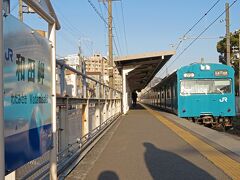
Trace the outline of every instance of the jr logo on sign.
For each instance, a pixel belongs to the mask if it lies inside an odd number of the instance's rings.
[[[6,61],[12,60],[10,61],[13,62],[13,50],[9,48],[8,49],[6,53],[5,51],[5,57]]]
[[[228,98],[226,97],[221,97],[223,98],[219,99],[219,102],[223,103],[221,102],[227,102]]]

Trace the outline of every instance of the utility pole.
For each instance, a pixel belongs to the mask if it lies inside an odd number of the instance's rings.
[[[112,1],[117,1],[115,0],[98,0],[100,1],[104,1],[102,2],[108,1],[108,35],[109,47],[108,52],[109,56],[108,54],[109,64],[108,62],[109,68],[109,85],[112,89],[114,85],[113,70],[113,45],[112,40],[113,36],[112,29]],[[110,92],[110,96],[112,99],[113,95],[113,91],[111,88]]]
[[[229,26],[230,28],[229,17],[229,4],[227,1],[225,6],[226,10],[226,51],[227,55],[226,57],[227,65],[231,66],[229,65],[231,65],[231,61],[229,60],[231,60],[230,53],[230,32],[229,28],[230,30]]]
[[[108,0],[108,32],[109,48],[109,85],[112,89],[113,87],[114,82],[113,75],[113,52],[112,35],[112,0]],[[111,88],[110,93],[110,98],[114,97],[113,96],[113,92]]]
[[[86,75],[85,77],[86,73],[86,67],[84,57],[82,55],[81,40],[79,40],[79,52],[78,54],[81,66],[81,71],[83,75],[82,80],[82,98],[86,98]]]
[[[23,21],[23,1],[21,0],[19,0],[19,19],[22,23]]]

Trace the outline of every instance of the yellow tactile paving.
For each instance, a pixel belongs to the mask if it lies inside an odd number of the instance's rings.
[[[204,156],[218,167],[221,169],[229,176],[233,179],[240,180],[240,163],[236,161],[235,161],[211,146],[199,139],[195,136],[181,128],[176,125],[168,120],[168,119],[160,115],[160,113],[156,111],[154,111],[147,107],[143,105],[146,109],[164,124],[173,131],[179,136],[192,146]]]

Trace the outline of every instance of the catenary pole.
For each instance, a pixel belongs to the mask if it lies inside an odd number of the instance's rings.
[[[230,25],[229,20],[230,22],[229,17],[229,4],[227,1],[225,6],[226,10],[226,47],[227,45],[226,49],[227,57],[226,55],[227,61],[227,65],[231,66],[229,65],[231,65],[230,49]]]

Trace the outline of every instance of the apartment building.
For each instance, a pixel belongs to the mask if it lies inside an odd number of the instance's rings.
[[[105,84],[109,85],[109,70],[108,59],[100,54],[94,54],[93,56],[88,58],[85,62],[86,62],[86,70],[87,74],[93,76],[94,78],[98,77],[100,81],[101,79]],[[115,67],[114,66],[113,72],[114,84],[114,88],[120,91],[122,91],[122,78],[118,71],[119,70]]]
[[[94,54],[94,55],[90,57],[85,60],[86,66],[86,73],[94,78],[95,78],[100,81],[101,81],[106,84],[109,85],[108,67],[108,60],[103,56],[99,54]]]
[[[81,97],[82,95],[82,81],[81,76],[80,76],[73,72],[69,70],[65,70],[66,89],[66,95],[70,96],[71,97]],[[65,63],[75,69],[81,72],[82,72],[82,60],[80,59],[78,54],[72,54],[74,55],[69,55],[64,58],[65,59]]]

